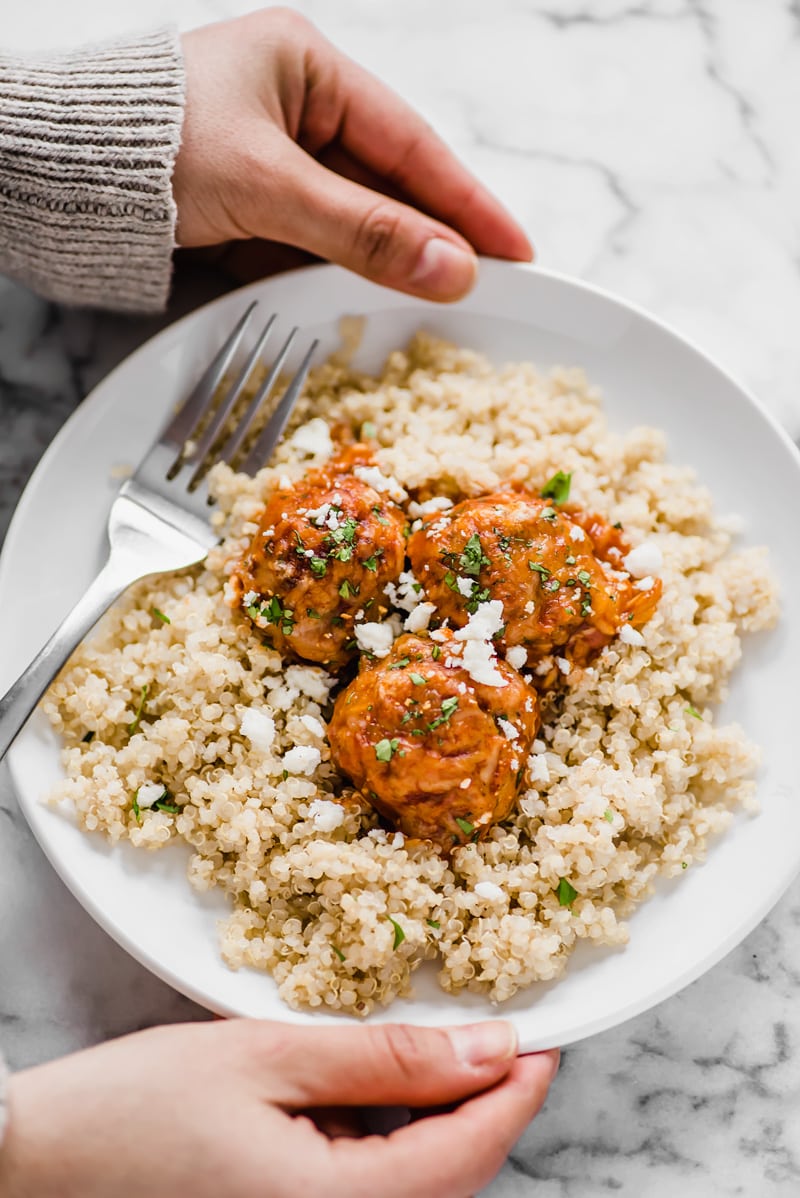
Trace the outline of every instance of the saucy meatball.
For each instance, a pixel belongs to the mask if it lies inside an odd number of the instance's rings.
[[[448,652],[454,633],[442,629],[435,639],[406,633],[396,640],[388,656],[375,662],[363,657],[360,672],[337,699],[328,731],[333,761],[382,815],[409,837],[431,840],[447,852],[460,844],[483,838],[492,825],[508,816],[514,805],[539,721],[538,697],[517,671],[501,660],[496,665],[506,684],[494,686],[476,683]]]
[[[637,629],[651,617],[662,591],[659,579],[643,592],[622,569],[622,558],[629,548],[620,533],[596,515],[555,507],[551,501],[518,490],[467,500],[436,514],[410,537],[409,551],[415,575],[441,615],[460,628],[486,600],[502,600],[505,626],[498,643],[505,647],[524,646],[528,665],[533,666],[555,651],[577,665],[585,665],[628,624]]]
[[[405,562],[405,515],[387,495],[357,475],[360,466],[366,476],[381,475],[371,464],[371,453],[365,445],[355,445],[319,469],[311,470],[296,484],[278,488],[270,494],[250,546],[231,579],[237,603],[274,647],[282,652],[290,651],[301,658],[335,667],[344,664],[355,650],[354,627],[356,620],[377,621],[388,612],[385,585],[398,579]]]

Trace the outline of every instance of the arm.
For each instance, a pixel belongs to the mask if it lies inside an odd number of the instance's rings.
[[[176,32],[165,29],[74,52],[35,60],[0,54],[0,273],[14,277],[48,298],[62,302],[132,310],[156,311],[163,307],[169,290],[176,211],[170,186],[183,117],[183,66]]]

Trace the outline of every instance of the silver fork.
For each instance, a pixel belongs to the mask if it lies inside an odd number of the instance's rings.
[[[110,553],[101,571],[34,660],[0,700],[0,756],[1,760],[55,676],[103,613],[130,585],[146,576],[180,569],[203,561],[218,538],[209,521],[213,508],[207,485],[207,469],[217,462],[233,462],[263,404],[267,401],[299,329],[293,329],[279,351],[269,371],[233,430],[222,440],[233,411],[253,373],[277,317],[271,316],[234,382],[221,397],[207,427],[197,435],[212,408],[215,396],[240,344],[257,304],[251,303],[203,376],[120,490],[110,509],[107,531]],[[318,342],[314,340],[271,416],[238,469],[252,475],[269,459],[301,392]]]

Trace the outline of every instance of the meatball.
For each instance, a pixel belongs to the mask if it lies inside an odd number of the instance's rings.
[[[276,649],[334,668],[345,663],[355,649],[354,626],[357,619],[377,621],[388,612],[385,584],[396,581],[405,565],[405,515],[387,495],[353,472],[371,461],[368,447],[355,445],[320,469],[312,470],[294,485],[280,486],[269,495],[255,537],[231,579],[236,601]],[[364,475],[378,474],[373,466]]]
[[[437,639],[407,633],[396,640],[389,655],[380,661],[362,660],[360,673],[337,698],[328,733],[334,763],[387,819],[409,837],[431,840],[447,852],[460,844],[483,838],[492,825],[508,816],[514,805],[539,721],[538,697],[517,671],[503,661],[497,661],[505,686],[478,685],[447,651],[454,638],[451,630],[440,630]]]
[[[649,619],[661,594],[660,580],[642,592],[621,569],[621,558],[628,548],[622,536],[599,517],[572,509],[559,509],[548,500],[520,491],[507,491],[465,501],[431,518],[409,538],[409,552],[414,572],[439,614],[462,627],[480,604],[488,600],[502,600],[505,626],[499,642],[506,648],[522,646],[532,667],[554,652],[582,666],[615,637],[625,622],[637,628]],[[549,685],[553,678],[540,674]]]

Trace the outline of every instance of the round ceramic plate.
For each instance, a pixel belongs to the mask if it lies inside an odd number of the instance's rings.
[[[800,805],[796,800],[794,663],[800,661],[800,623],[791,601],[800,591],[800,538],[786,535],[775,513],[800,511],[800,458],[786,436],[740,387],[682,339],[637,309],[588,286],[537,269],[486,261],[475,291],[457,306],[439,307],[382,289],[331,266],[313,267],[229,294],[171,326],[123,362],[81,405],[45,454],[18,507],[0,564],[0,692],[16,676],[88,583],[104,557],[106,516],[115,488],[112,467],[136,461],[251,298],[322,341],[321,355],[337,347],[337,320],[348,313],[368,317],[357,364],[371,370],[420,327],[487,353],[496,362],[515,359],[582,366],[602,388],[612,428],[650,423],[666,430],[672,460],[692,465],[715,496],[718,512],[737,512],[745,519],[744,542],[768,544],[785,603],[785,614],[776,632],[748,639],[720,720],[737,719],[764,751],[758,791],[763,810],[756,817],[738,816],[728,834],[713,844],[706,864],[666,884],[630,918],[630,943],[623,949],[577,948],[561,981],[528,989],[499,1010],[515,1022],[525,1051],[564,1044],[620,1023],[677,991],[713,965],[748,933],[780,897],[800,866]],[[138,960],[180,990],[218,1013],[331,1023],[344,1016],[292,1012],[282,1004],[269,977],[251,970],[229,971],[218,954],[218,923],[229,909],[223,894],[197,895],[185,879],[188,851],[176,846],[150,854],[82,833],[68,817],[42,802],[61,773],[58,744],[38,712],[10,753],[11,769],[23,811],[53,866],[89,913]],[[369,1017],[428,1024],[496,1017],[498,1009],[476,996],[453,997],[438,989],[432,965],[415,973],[415,995]]]

